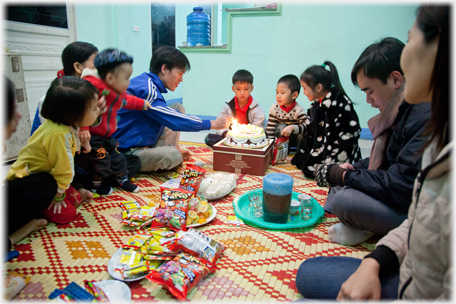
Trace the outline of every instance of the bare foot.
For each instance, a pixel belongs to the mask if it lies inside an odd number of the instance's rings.
[[[84,202],[90,202],[93,198],[93,193],[90,191],[84,188],[81,188],[78,190],[81,195],[83,203]]]
[[[11,245],[15,245],[17,243],[29,234],[34,231],[40,230],[46,226],[48,222],[44,219],[34,219],[22,227],[18,230],[9,235],[9,238],[11,242]]]
[[[193,155],[190,151],[185,149],[181,149],[179,148],[180,151],[182,155],[183,160],[186,161],[190,159],[191,159],[192,155]]]

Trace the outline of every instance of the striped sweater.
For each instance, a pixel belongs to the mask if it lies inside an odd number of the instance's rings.
[[[297,125],[299,130],[297,134],[305,134],[307,127],[310,123],[309,119],[304,109],[297,102],[293,109],[288,113],[282,110],[279,104],[277,102],[270,107],[268,121],[266,130],[267,138],[274,139],[274,135],[276,126],[280,123],[285,123],[289,125]]]

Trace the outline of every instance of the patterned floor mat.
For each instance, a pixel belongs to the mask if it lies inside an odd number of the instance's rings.
[[[240,302],[288,302],[302,298],[295,288],[295,278],[298,267],[306,259],[317,256],[346,256],[362,258],[374,248],[375,244],[372,240],[353,247],[348,247],[332,243],[328,240],[327,229],[339,220],[334,216],[328,213],[312,227],[279,231],[249,226],[235,227],[227,225],[227,216],[233,213],[232,200],[248,190],[262,188],[262,177],[242,174],[238,174],[237,186],[229,195],[213,203],[217,210],[217,216],[212,222],[197,229],[227,246],[224,256],[218,263],[218,270],[189,293],[187,301],[193,303],[211,301]],[[96,281],[113,279],[106,271],[110,258],[125,241],[134,234],[134,228],[122,226],[120,208],[117,203],[128,200],[136,200],[143,203],[158,199],[160,195],[160,185],[166,181],[165,175],[169,173],[164,171],[147,174],[139,174],[136,178],[136,182],[141,188],[140,192],[134,194],[116,189],[111,195],[95,199],[90,203],[85,203],[78,208],[77,218],[68,225],[49,224],[42,230],[35,232],[14,247],[21,253],[18,257],[4,264],[6,269],[32,276],[31,282],[17,295],[13,301],[44,301],[55,288],[62,289],[73,281],[82,286],[84,280]],[[304,178],[302,172],[292,165],[289,156],[287,163],[271,166],[267,173],[286,173],[294,178],[294,191],[311,195],[323,206],[327,195],[327,189],[317,187],[315,181]],[[132,293],[132,302],[149,302],[178,301],[171,293],[161,286],[144,279],[128,283]],[[180,143],[194,154],[189,162],[204,161],[207,172],[212,172],[212,150],[203,145],[188,143]]]

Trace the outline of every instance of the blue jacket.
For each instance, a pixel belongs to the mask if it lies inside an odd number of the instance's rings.
[[[197,132],[203,130],[208,130],[212,127],[210,120],[202,120],[196,116],[183,114],[167,106],[166,102],[162,94],[167,92],[167,90],[162,82],[156,74],[149,72],[139,75],[131,80],[127,93],[146,100],[150,102],[152,108],[145,111],[134,111],[123,109],[118,110],[118,126],[117,130],[113,135],[119,142],[119,150],[124,151],[130,148],[149,146],[153,146],[157,141],[165,127],[175,131]]]

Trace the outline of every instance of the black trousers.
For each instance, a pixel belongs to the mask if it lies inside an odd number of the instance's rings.
[[[117,149],[118,142],[114,137],[107,138],[96,136],[92,136],[90,142],[92,149],[90,153],[94,168],[92,176],[92,181],[102,181],[112,175],[116,179],[121,178],[128,175],[127,163],[125,158]]]
[[[10,181],[6,181],[7,192],[7,216],[6,220],[7,226],[7,236],[18,230],[33,219],[41,218],[42,211],[48,208],[57,191],[57,183],[52,175],[48,173],[38,173],[36,174],[32,174],[26,177]],[[9,244],[9,239],[7,241]]]

